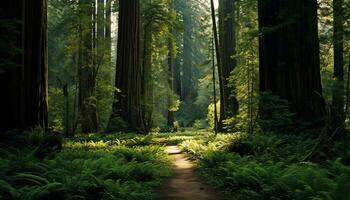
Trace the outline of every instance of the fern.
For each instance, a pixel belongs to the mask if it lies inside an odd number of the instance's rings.
[[[49,180],[48,180],[45,178],[38,175],[31,174],[25,173],[18,173],[15,177],[16,180],[17,178],[17,181],[24,181],[30,183],[32,183],[36,185],[42,185],[40,186],[47,184],[49,184]]]

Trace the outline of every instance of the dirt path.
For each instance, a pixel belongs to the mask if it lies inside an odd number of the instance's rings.
[[[173,176],[168,179],[160,189],[158,192],[159,196],[158,197],[159,200],[221,200],[220,195],[215,191],[206,185],[201,182],[201,181],[195,173],[193,167],[193,163],[187,159],[183,153],[182,154],[178,146],[167,146],[166,149],[169,154],[173,159]]]

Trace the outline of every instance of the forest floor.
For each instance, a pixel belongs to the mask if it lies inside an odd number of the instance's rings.
[[[333,157],[318,162],[300,161],[312,149],[317,140],[313,137],[303,134],[299,135],[275,134],[270,133],[249,135],[243,133],[219,134],[215,135],[205,130],[187,129],[182,132],[172,133],[152,133],[145,135],[126,133],[79,135],[73,138],[63,138],[63,147],[59,148],[58,136],[47,134],[40,130],[34,130],[30,132],[11,132],[0,136],[0,199],[8,200],[71,199],[76,197],[80,199],[95,199],[108,200],[112,199],[135,200],[173,200],[177,199],[186,200],[205,200],[234,199],[238,200],[257,199],[293,199],[297,200],[312,199],[350,200],[350,144],[348,139],[338,142],[330,152]]]
[[[194,166],[193,162],[189,160],[177,145],[169,145],[166,147],[166,151],[171,157],[173,162],[172,167],[173,175],[165,181],[165,182],[158,192],[158,199],[163,200],[163,199],[172,200],[217,200],[221,199],[219,193],[207,185],[202,182],[196,174],[194,170]]]

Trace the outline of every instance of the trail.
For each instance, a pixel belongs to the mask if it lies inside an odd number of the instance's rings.
[[[193,163],[187,159],[181,151],[178,146],[167,146],[166,150],[173,160],[173,164],[172,168],[173,172],[173,176],[166,180],[163,186],[159,189],[158,194],[158,199],[161,200],[221,200],[220,195],[206,184],[202,183],[198,176],[194,173]]]

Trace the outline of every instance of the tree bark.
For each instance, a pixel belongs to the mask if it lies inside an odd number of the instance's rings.
[[[141,103],[141,88],[142,84],[140,58],[139,60],[140,42],[140,4],[139,0],[119,0],[119,12],[118,45],[116,77],[116,85],[117,90],[115,93],[112,115],[111,115],[107,131],[128,131],[143,133],[145,132],[143,121],[143,115]],[[116,122],[121,122],[120,124],[116,124]]]
[[[274,94],[290,102],[290,111],[297,114],[295,119],[311,123],[316,126],[320,126],[324,123],[325,107],[322,95],[322,90],[320,76],[320,63],[318,33],[317,4],[317,0],[259,0],[258,4],[259,12],[259,18],[260,38],[259,42],[260,58],[260,92],[270,91]],[[261,117],[264,118],[264,113],[261,105]]]
[[[82,129],[82,133],[92,133],[98,130],[97,106],[97,100],[95,95],[96,85],[96,51],[96,43],[95,22],[96,24],[95,5],[94,0],[80,0],[79,4],[80,10],[80,16],[82,19],[79,25],[80,27],[79,63],[78,70],[79,86],[78,103],[78,107],[80,112],[80,116],[79,120]]]
[[[154,93],[153,89],[154,85],[154,82],[152,74],[152,53],[153,51],[152,46],[153,42],[152,33],[152,21],[148,21],[144,24],[143,31],[143,41],[142,68],[142,81],[144,84],[142,85],[143,107],[143,116],[145,128],[148,130],[151,129],[152,125],[153,106],[154,102]],[[146,19],[149,20],[151,19]]]
[[[14,0],[12,1],[6,1],[2,3],[2,8],[0,8],[0,15],[1,23],[5,23],[12,24],[14,29],[12,33],[4,33],[7,34],[19,33],[13,37],[13,43],[16,48],[22,50],[21,54],[17,54],[7,60],[11,63],[15,63],[14,66],[7,64],[1,66],[0,73],[0,89],[4,95],[0,103],[1,116],[0,121],[0,132],[12,129],[28,129],[37,126],[41,126],[47,129],[48,123],[48,117],[47,113],[48,109],[48,90],[47,37],[47,0],[41,0],[30,2],[22,0]]]
[[[109,50],[107,46],[105,46],[106,42],[105,32],[106,24],[105,11],[106,9],[104,0],[98,0],[97,7],[97,16],[95,24],[96,24],[97,28],[96,47],[96,60],[98,69],[102,64],[103,66],[105,59],[105,55],[108,50]]]
[[[106,42],[105,40],[106,48],[105,46],[107,53],[109,61],[111,57],[111,43],[112,45],[111,36],[111,28],[112,22],[111,20],[112,0],[107,0],[106,3],[105,9],[106,15],[105,13],[106,18],[105,25],[105,36]],[[107,62],[110,63],[112,62]]]
[[[174,124],[175,120],[174,116],[174,112],[172,109],[172,108],[174,101],[173,97],[174,89],[173,81],[174,77],[174,65],[175,63],[173,49],[173,43],[171,39],[169,37],[168,46],[168,60],[167,58],[168,64],[168,83],[169,87],[168,98],[168,102],[167,121],[167,125],[170,130],[173,130],[174,128]]]
[[[236,54],[236,42],[235,19],[235,0],[219,0],[219,33],[220,45],[221,66],[219,66],[220,74],[219,78],[220,82],[220,119],[219,123],[220,131],[223,131],[222,126],[224,120],[234,116],[234,115],[238,114],[238,102],[235,96],[235,87],[229,87],[228,80],[232,72],[236,66],[236,59],[231,57]]]
[[[182,75],[181,77],[182,70],[182,66],[181,62],[182,62],[183,53],[181,49],[177,49],[178,52],[176,56],[174,66],[175,64],[173,71],[174,76],[173,79],[173,83],[175,94],[179,96],[180,101],[183,101],[182,90]],[[179,32],[176,32],[176,42],[178,47],[182,44],[181,35]]]
[[[215,7],[214,2],[215,1],[211,0],[211,13],[212,23],[213,35],[215,50],[216,58],[217,62],[219,79],[220,91],[220,97],[223,93],[224,95],[223,88],[223,84],[222,73],[221,68],[222,70],[221,63],[221,57],[220,53],[221,53],[219,48],[220,46],[219,42],[219,38],[216,20],[215,11]],[[221,120],[218,120],[217,126],[217,130],[222,130],[222,125]],[[216,105],[216,101],[214,105],[215,107]],[[221,104],[220,102],[220,106],[221,108]],[[221,98],[220,101],[221,103]]]
[[[193,36],[193,21],[192,17],[194,17],[190,14],[184,13],[183,20],[184,27],[183,44],[183,53],[182,78],[182,85],[181,87],[182,97],[185,102],[188,103],[192,102],[195,98],[196,96],[194,87],[193,72],[193,58],[192,60]]]
[[[332,123],[333,129],[337,129],[343,126],[345,121],[344,108],[344,56],[343,58],[344,41],[343,34],[344,30],[343,23],[343,0],[333,0],[333,26],[334,28],[333,33],[334,55],[334,72],[333,74],[335,78],[335,82],[333,88],[332,111]]]

